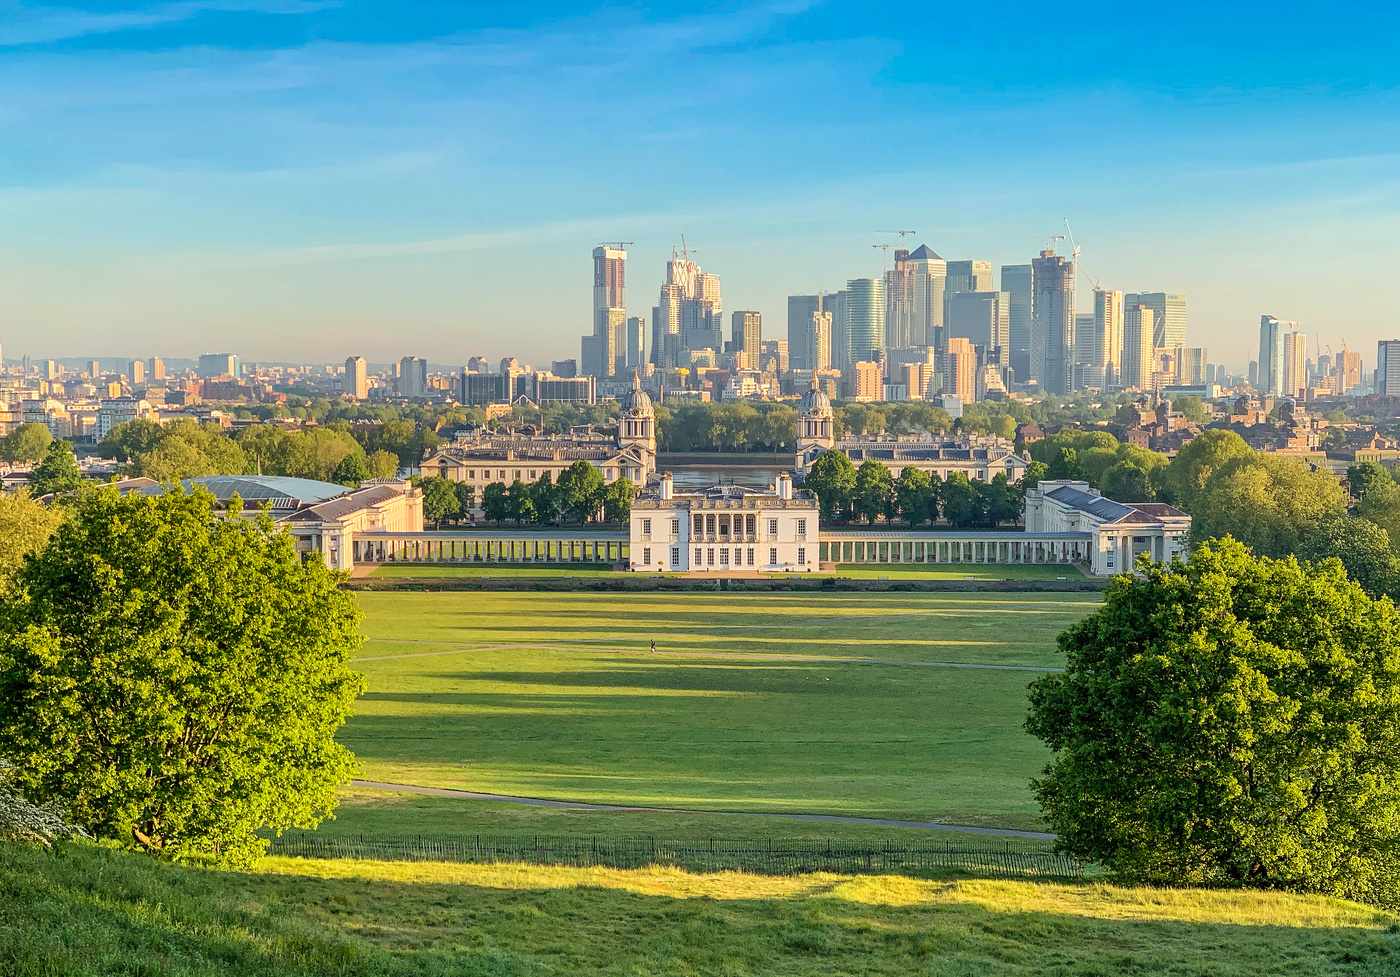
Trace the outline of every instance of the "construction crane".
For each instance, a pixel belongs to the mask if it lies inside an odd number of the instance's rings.
[[[887,265],[888,251],[893,245],[888,243],[872,244],[873,248],[878,249],[882,251],[882,276],[888,272]]]
[[[905,239],[908,234],[913,234],[917,235],[918,231],[914,230],[896,229],[898,230],[877,230],[876,233],[897,234],[900,236],[900,246],[903,247],[906,243]]]
[[[635,243],[631,241],[616,241],[614,242],[599,242],[598,247],[605,247],[620,250]]]
[[[1081,250],[1074,237],[1067,218],[1063,218],[1066,229],[1068,239],[1071,243],[1072,249],[1071,259],[1078,267]],[[1088,275],[1087,270],[1085,270],[1085,279],[1093,281],[1093,287],[1095,291],[1099,290],[1101,281]]]
[[[1047,240],[1047,250],[1052,253],[1057,249],[1058,242],[1065,239],[1065,235],[1051,235]]]
[[[681,247],[679,253],[682,260],[689,262],[691,254],[697,254],[699,249],[689,249],[686,244],[684,235],[682,233],[681,238]],[[677,250],[673,245],[672,252],[672,260],[675,260],[677,256]]]

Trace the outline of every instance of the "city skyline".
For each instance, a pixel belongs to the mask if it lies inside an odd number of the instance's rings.
[[[590,330],[589,269],[577,256],[607,239],[629,240],[635,310],[644,316],[669,251],[684,233],[707,270],[722,277],[727,308],[759,311],[775,336],[789,296],[840,290],[848,280],[881,276],[880,228],[919,228],[912,239],[948,259],[1027,265],[1069,219],[1081,248],[1076,309],[1092,309],[1092,282],[1130,294],[1145,289],[1189,294],[1192,339],[1235,368],[1254,358],[1261,313],[1296,321],[1325,344],[1365,349],[1400,332],[1384,282],[1400,255],[1393,233],[1400,168],[1393,122],[1400,69],[1385,54],[1400,12],[1367,9],[1367,27],[1290,17],[1278,5],[1178,12],[1170,24],[1107,7],[1093,45],[1134,43],[1143,57],[1102,64],[1082,22],[1069,27],[1030,3],[958,19],[851,4],[760,4],[701,11],[683,7],[468,9],[426,3],[407,19],[378,4],[195,3],[26,8],[0,27],[0,129],[19,150],[0,161],[0,338],[10,356],[197,356],[234,331],[245,360],[337,361],[348,347],[378,363],[415,349],[444,364],[512,354],[542,364],[577,352],[577,337]],[[1147,132],[1162,151],[1124,155],[1125,140]]]

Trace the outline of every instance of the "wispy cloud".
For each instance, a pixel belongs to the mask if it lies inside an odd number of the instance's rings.
[[[41,44],[94,34],[104,34],[162,26],[187,20],[206,12],[255,13],[278,15],[306,14],[335,4],[329,0],[184,0],[121,11],[95,12],[63,7],[35,6],[12,2],[0,3],[0,46],[16,46]]]

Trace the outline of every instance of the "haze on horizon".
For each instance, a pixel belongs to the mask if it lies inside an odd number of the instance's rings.
[[[1093,286],[1188,293],[1189,342],[1237,369],[1255,354],[1260,313],[1299,320],[1303,330],[1336,347],[1343,339],[1373,367],[1376,340],[1400,335],[1395,269],[1400,262],[1399,6],[1363,3],[1334,18],[1296,2],[1156,5],[1005,3],[989,8],[786,2],[675,5],[479,4],[226,0],[50,6],[0,1],[0,340],[7,356],[186,356],[229,347],[247,360],[334,361],[354,352],[380,362],[418,354],[440,364],[511,354],[539,365],[573,355],[590,324],[591,248],[602,240],[629,240],[628,310],[649,317],[671,248],[683,233],[705,270],[721,275],[725,309],[759,309],[768,337],[784,336],[786,295],[835,289],[881,270],[878,228],[908,228],[943,257],[1026,263],[1068,217],[1081,247],[1080,303]]]

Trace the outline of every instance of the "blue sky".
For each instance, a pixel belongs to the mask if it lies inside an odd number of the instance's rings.
[[[381,361],[415,353],[442,364],[510,353],[537,364],[576,353],[589,317],[592,245],[630,239],[629,307],[648,317],[670,248],[684,234],[705,269],[721,275],[726,309],[760,309],[768,336],[784,336],[786,294],[839,289],[847,278],[879,273],[878,228],[908,228],[945,257],[1024,263],[1069,218],[1082,250],[1081,285],[1188,293],[1190,342],[1239,367],[1253,355],[1260,312],[1296,319],[1335,347],[1343,338],[1371,364],[1377,338],[1400,336],[1400,58],[1400,5],[1265,3],[911,5],[789,2],[732,4],[421,3],[217,0],[48,6],[0,1],[0,338],[6,355],[180,356],[231,346],[251,360],[335,361],[357,352]]]

